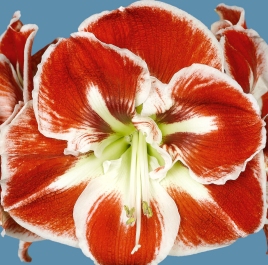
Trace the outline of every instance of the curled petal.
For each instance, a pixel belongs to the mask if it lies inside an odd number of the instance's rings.
[[[268,121],[266,115],[267,117],[268,111],[268,93],[266,93],[262,96],[261,101],[261,106],[262,104],[261,112],[262,110],[261,116],[266,119],[264,120],[267,121]],[[267,123],[266,121],[266,126],[267,124]]]
[[[243,27],[244,29],[248,29],[247,28],[245,20],[245,12],[243,8],[234,6],[228,6],[224,4],[219,4],[216,8],[216,10],[215,10],[218,14],[220,18],[220,20],[226,20],[231,22],[233,26],[234,25],[237,25]]]
[[[229,245],[237,239],[259,231],[263,227],[266,217],[266,177],[264,167],[263,155],[260,151],[247,165],[245,171],[241,173],[238,179],[227,181],[225,185],[203,185],[192,179],[187,168],[177,162],[167,175],[160,183],[164,187],[175,202],[181,217],[181,221],[179,231],[170,255],[180,256],[193,254]]]
[[[78,198],[88,183],[94,178],[100,176],[103,172],[102,166],[103,162],[109,159],[118,159],[128,146],[128,143],[123,141],[115,148],[112,146],[104,151],[101,159],[97,159],[92,152],[87,154],[76,157],[69,155],[64,155],[64,150],[66,147],[66,142],[45,137],[38,131],[38,127],[32,105],[32,101],[29,101],[13,120],[10,124],[6,126],[2,129],[0,141],[1,142],[2,178],[1,182],[2,192],[2,205],[15,221],[27,229],[45,238],[73,246],[77,246],[77,239],[75,233],[75,227],[73,219],[73,208]]]
[[[130,176],[130,149],[123,156],[118,163],[114,161],[115,166],[104,175],[92,181],[81,195],[76,203],[74,211],[74,217],[77,230],[77,236],[79,240],[79,245],[85,255],[91,258],[99,264],[157,264],[163,260],[167,255],[174,242],[179,226],[179,214],[173,201],[159,184],[158,181],[151,180],[149,189],[150,193],[150,199],[149,201],[153,214],[150,218],[142,214],[140,222],[141,226],[139,243],[140,247],[135,253],[131,253],[135,245],[135,238],[138,220],[134,226],[126,225],[128,218],[123,206],[129,203],[129,184],[127,176]],[[136,214],[137,208],[134,213]]]
[[[263,229],[265,233],[267,244],[268,247],[268,225],[266,225],[268,224],[264,225]],[[266,253],[268,256],[268,249]]]
[[[156,115],[156,121],[163,135],[163,148],[167,150],[175,160],[179,160],[189,167],[191,176],[196,180],[204,184],[212,183],[223,184],[229,179],[236,179],[245,168],[246,163],[265,146],[265,133],[264,123],[259,115],[260,111],[257,103],[252,95],[243,94],[241,87],[236,82],[226,75],[217,70],[207,66],[197,64],[187,68],[185,68],[177,73],[171,81],[169,87],[174,104],[170,109],[162,114]]]
[[[144,103],[143,106],[141,113],[142,116],[149,116],[162,113],[169,109],[172,106],[173,102],[171,98],[170,91],[167,87],[168,86],[157,79],[158,78],[151,77],[151,88],[150,93],[148,97]]]
[[[23,92],[16,74],[14,69],[12,65],[5,55],[1,54],[0,55],[0,125],[6,121],[11,115],[12,114],[16,104],[21,100],[23,99]]]
[[[245,93],[252,93],[257,100],[268,91],[268,47],[264,40],[253,30],[245,30],[237,25],[221,31],[218,34],[222,37],[220,42],[224,50],[226,72],[241,85]]]
[[[151,75],[155,77],[164,83],[168,83],[174,74],[184,67],[188,67],[194,63],[199,63],[208,65],[216,68],[222,71],[222,52],[218,42],[210,31],[199,21],[185,12],[177,8],[161,2],[155,1],[139,1],[125,8],[122,7],[111,12],[105,12],[88,18],[79,26],[79,31],[84,31],[91,32],[100,40],[106,43],[112,44],[118,47],[128,49],[146,61]]]
[[[133,117],[132,122],[133,124],[138,131],[140,131],[146,135],[146,142],[150,144],[155,143],[159,145],[162,139],[162,134],[158,127],[154,121],[154,120],[148,117],[144,117],[138,114],[137,114]]]
[[[43,240],[43,238],[42,238],[30,231],[21,226],[12,218],[8,212],[4,211],[3,207],[0,204],[0,224],[3,228],[4,230],[4,234],[11,237],[19,239],[24,241],[31,242]]]
[[[129,135],[135,128],[130,122],[135,113],[135,107],[143,103],[148,96],[151,85],[149,73],[145,62],[127,50],[120,49],[100,42],[91,33],[81,32],[72,35],[71,39],[63,39],[55,45],[51,45],[45,53],[35,79],[34,106],[40,131],[46,136],[68,141],[68,151],[78,151],[84,153],[90,150],[96,150],[104,141],[111,142],[108,138],[117,135]]]
[[[18,255],[21,261],[24,262],[28,263],[32,261],[32,259],[29,255],[28,253],[28,249],[32,243],[21,241],[20,240],[19,247]]]
[[[220,36],[218,35],[217,34],[218,31],[222,29],[224,29],[233,25],[232,24],[230,21],[225,20],[221,20],[219,21],[218,21],[212,24],[211,26],[211,30],[214,35],[215,35],[219,42],[220,40]]]
[[[38,29],[36,25],[29,24],[24,26],[19,19],[21,15],[19,11],[15,12],[7,29],[1,36],[0,41],[0,53],[4,54],[10,61],[14,68],[23,79],[24,92],[23,93],[24,103],[31,99],[31,93],[33,89],[33,79],[31,67],[31,51],[34,38]]]

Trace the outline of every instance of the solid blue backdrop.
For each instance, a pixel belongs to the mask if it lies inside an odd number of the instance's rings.
[[[55,0],[38,1],[36,0],[17,0],[7,1],[1,0],[0,19],[0,33],[4,32],[14,12],[20,10],[22,15],[21,20],[24,24],[34,24],[38,25],[39,29],[35,38],[32,52],[34,53],[46,45],[57,37],[69,37],[71,33],[76,32],[80,23],[90,16],[103,11],[116,9],[122,6],[127,6],[133,2],[129,0],[75,0],[71,1]],[[160,264],[188,264],[225,265],[244,264],[242,265],[263,264],[268,264],[268,256],[266,256],[266,242],[263,230],[258,233],[238,240],[231,246],[190,256],[182,257],[168,257]],[[85,264],[89,265],[94,263],[88,258],[84,256],[81,250],[46,240],[47,241],[36,242],[30,247],[29,252],[33,259],[32,264],[42,265],[45,264],[55,265],[62,264],[66,265],[77,264],[81,265]],[[256,30],[263,39],[268,42],[267,20],[268,0],[226,0],[224,3],[228,5],[234,5],[243,7],[246,11],[246,20],[248,28]],[[212,23],[218,20],[218,16],[214,10],[220,2],[216,0],[207,0],[203,1],[195,0],[167,0],[165,2],[175,6],[187,12],[203,22],[209,28]],[[4,265],[16,265],[21,263],[17,255],[18,246],[19,240],[5,236],[4,238],[0,238],[0,263]]]

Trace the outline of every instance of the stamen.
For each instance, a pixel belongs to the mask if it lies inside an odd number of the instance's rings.
[[[134,226],[135,222],[135,218],[132,217],[128,219],[126,223],[128,225]]]
[[[135,208],[133,206],[129,212],[129,216],[127,217],[134,217]]]
[[[147,145],[145,137],[142,132],[136,132],[128,139],[131,143],[132,148],[131,159],[130,187],[130,193],[128,205],[124,205],[124,209],[126,213],[127,218],[130,218],[126,222],[127,225],[134,226],[136,223],[136,231],[135,246],[130,254],[134,254],[141,246],[139,244],[141,229],[141,218],[142,212],[149,218],[153,216],[152,208],[149,205],[149,179],[148,164]]]
[[[141,161],[141,156],[143,152],[143,136],[142,132],[139,132],[138,154],[137,165],[137,175],[136,173],[137,184],[136,189],[137,187],[136,200],[136,208],[137,210],[136,215],[137,219],[136,228],[136,239],[135,246],[131,253],[131,254],[136,252],[139,248],[140,247],[139,243],[141,228],[141,171],[144,161]]]
[[[124,208],[126,212],[127,217],[129,214],[129,207],[125,205],[124,204]]]
[[[138,135],[136,132],[133,134],[132,141],[132,148],[131,161],[131,165],[130,184],[130,197],[129,195],[130,200],[129,203],[130,207],[134,207],[136,203],[136,182],[136,164],[137,158],[138,140]]]
[[[148,213],[148,207],[149,207],[147,202],[145,201],[143,201],[143,211],[144,215],[147,215]]]

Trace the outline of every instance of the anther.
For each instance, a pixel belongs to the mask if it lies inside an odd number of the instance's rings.
[[[142,206],[143,210],[143,214],[146,215],[148,216],[146,217],[150,217],[149,218],[153,216],[153,213],[151,208],[146,201],[143,201],[143,205]]]
[[[132,217],[128,219],[126,223],[128,225],[134,226],[135,225],[135,221],[136,221],[134,217]]]

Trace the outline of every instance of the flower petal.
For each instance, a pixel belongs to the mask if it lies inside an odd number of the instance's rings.
[[[8,58],[15,69],[20,72],[19,74],[23,77],[24,89],[23,98],[24,96],[24,103],[31,99],[31,93],[33,89],[33,79],[31,67],[31,51],[34,38],[38,29],[36,25],[31,24],[23,25],[19,19],[21,15],[19,11],[15,12],[7,29],[1,36],[0,41],[0,53],[4,54]]]
[[[38,64],[42,63],[41,62],[42,57],[45,52],[50,45],[55,44],[61,39],[59,38],[57,38],[43,48],[41,49],[32,56],[31,57],[31,61],[32,75],[35,76],[35,73],[36,75],[38,69],[37,68]]]
[[[0,224],[3,228],[4,230],[4,234],[11,237],[19,239],[25,241],[31,242],[43,240],[43,238],[42,238],[28,230],[21,226],[17,223],[15,221],[9,214],[10,213],[5,212],[2,206],[0,204]]]
[[[162,134],[158,127],[154,121],[154,120],[149,117],[145,117],[138,114],[137,114],[133,117],[132,122],[136,129],[146,135],[146,142],[150,144],[151,144],[155,143],[159,145],[162,139]]]
[[[136,226],[131,227],[126,225],[127,218],[124,209],[124,205],[128,204],[129,188],[128,177],[130,173],[131,147],[129,148],[119,161],[114,161],[115,166],[104,175],[92,181],[80,196],[75,206],[74,213],[74,217],[77,230],[77,236],[79,240],[79,245],[85,255],[89,257],[99,264],[157,264],[163,260],[168,254],[170,249],[173,245],[179,226],[179,222],[180,218],[173,200],[167,194],[157,181],[150,180],[150,204],[154,215],[150,218],[142,214],[141,219],[141,232],[139,242],[141,246],[135,254],[131,254],[135,244]]]
[[[227,73],[241,85],[245,93],[252,93],[257,100],[268,91],[268,47],[264,40],[253,30],[245,30],[239,26],[234,26],[217,33],[222,37],[220,42],[224,50],[225,62],[225,69]]]
[[[2,204],[5,210],[13,217],[15,221],[27,229],[45,238],[73,246],[77,246],[77,239],[75,235],[75,228],[73,218],[73,211],[74,205],[79,196],[91,179],[103,174],[102,163],[107,160],[119,158],[128,146],[128,143],[121,141],[122,143],[113,148],[113,146],[107,148],[99,160],[91,153],[76,157],[69,155],[64,155],[64,148],[66,148],[66,141],[61,141],[45,137],[38,131],[38,127],[33,110],[32,101],[29,101],[26,105],[9,125],[5,126],[2,130],[0,139],[2,150],[1,149],[2,167]]]
[[[148,97],[144,103],[143,106],[141,113],[142,116],[149,116],[162,113],[166,111],[171,107],[173,103],[171,98],[170,91],[167,85],[158,80],[157,78],[151,77],[151,88],[150,93]]]
[[[264,94],[261,99],[262,99],[261,102],[262,107],[261,110],[262,113],[261,114],[263,118],[268,114],[268,92]]]
[[[263,229],[265,233],[267,244],[268,247],[268,225],[266,225],[268,224],[264,225]],[[266,253],[268,256],[268,249]]]
[[[244,28],[244,29],[248,29],[247,28],[245,20],[245,12],[243,8],[235,6],[230,6],[223,4],[219,4],[216,8],[216,10],[215,10],[218,14],[220,18],[220,20],[226,20],[231,22],[233,26],[234,25],[238,25]]]
[[[83,152],[94,150],[106,139],[114,135],[127,135],[136,129],[130,122],[135,113],[135,107],[143,103],[148,96],[150,88],[150,77],[145,62],[130,52],[100,42],[90,32],[74,33],[70,39],[63,39],[55,45],[51,45],[44,54],[41,65],[35,78],[34,105],[40,130],[45,136],[68,141],[68,150]]]
[[[79,31],[84,31],[91,32],[100,40],[106,43],[112,44],[118,47],[128,49],[146,61],[151,75],[155,77],[164,83],[168,83],[174,74],[184,67],[188,67],[194,63],[206,64],[222,71],[222,52],[217,41],[211,32],[199,21],[185,12],[177,8],[161,2],[155,1],[139,1],[126,8],[120,7],[119,9],[109,12],[107,11],[97,15],[88,18],[79,26]]]
[[[174,160],[179,160],[189,167],[191,176],[196,180],[204,184],[213,183],[222,184],[231,179],[235,179],[239,176],[240,172],[244,170],[246,162],[250,159],[265,146],[265,134],[264,124],[259,115],[259,107],[252,95],[243,94],[241,87],[233,80],[225,74],[208,66],[195,64],[178,72],[170,82],[169,87],[174,104],[169,110],[162,114],[156,115],[156,121],[163,135],[163,148],[167,150],[172,156]]]
[[[23,94],[22,89],[19,83],[17,76],[13,67],[5,55],[1,54],[0,55],[0,125],[6,121],[11,115],[12,114],[16,104],[21,100],[23,99]]]
[[[24,262],[28,263],[32,261],[32,259],[29,255],[28,253],[28,249],[32,243],[21,241],[20,240],[19,247],[18,255],[21,261]]]
[[[233,25],[232,24],[230,21],[226,20],[221,20],[219,21],[218,21],[212,24],[211,26],[211,30],[214,35],[216,35],[216,37],[218,40],[219,42],[220,38],[218,34],[217,36],[217,32],[222,29],[224,29]]]
[[[177,162],[167,175],[160,183],[174,200],[178,208],[181,218],[181,222],[178,234],[170,255],[180,256],[193,254],[229,245],[237,239],[259,231],[264,225],[266,214],[266,178],[264,168],[263,154],[260,152],[248,163],[245,171],[241,173],[238,179],[233,181],[231,180],[224,185],[203,185],[192,179],[187,168]]]

